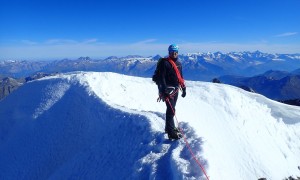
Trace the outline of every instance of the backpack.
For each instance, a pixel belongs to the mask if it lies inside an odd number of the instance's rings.
[[[168,58],[160,58],[157,63],[156,66],[156,68],[152,77],[152,81],[153,81],[158,85],[159,85],[159,81],[160,71],[160,67],[163,61],[167,59]]]

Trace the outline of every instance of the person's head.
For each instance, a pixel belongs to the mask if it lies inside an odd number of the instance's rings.
[[[169,53],[169,56],[172,58],[176,59],[178,56],[178,51],[179,49],[177,45],[175,44],[171,44],[168,49]]]

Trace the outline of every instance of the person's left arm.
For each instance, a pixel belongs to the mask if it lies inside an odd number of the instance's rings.
[[[177,66],[179,69],[180,74],[182,79],[184,79],[182,71],[182,65],[178,60],[178,66]],[[182,89],[182,97],[184,98],[186,95],[186,88],[185,83],[183,87],[181,87]]]

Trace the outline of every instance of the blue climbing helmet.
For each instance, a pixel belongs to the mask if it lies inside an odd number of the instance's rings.
[[[178,45],[174,44],[171,44],[168,49],[169,52],[178,52],[179,48],[178,49]]]

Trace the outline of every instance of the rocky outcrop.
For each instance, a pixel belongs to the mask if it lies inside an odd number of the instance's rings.
[[[0,100],[1,100],[8,95],[21,86],[23,83],[18,80],[8,77],[4,77],[6,78],[2,78],[0,84]]]

